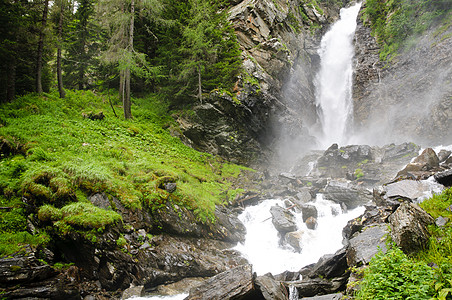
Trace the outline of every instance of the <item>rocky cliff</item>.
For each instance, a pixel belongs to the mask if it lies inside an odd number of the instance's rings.
[[[411,141],[426,145],[452,143],[452,134],[449,129],[452,125],[452,87],[450,83],[452,79],[452,71],[450,67],[452,63],[452,28],[449,23],[439,24],[430,29],[421,36],[413,37],[403,52],[390,61],[382,63],[379,58],[379,47],[369,28],[363,25],[361,11],[355,38],[355,48],[356,52],[353,94],[354,100],[354,120],[359,141],[369,144],[381,144],[396,141]]]
[[[274,144],[284,143],[281,132],[285,132],[287,148],[295,147],[308,137],[307,133],[300,134],[300,128],[316,122],[313,75],[318,67],[317,47],[321,34],[333,20],[337,19],[340,6],[344,4],[339,1],[327,5],[323,2],[296,0],[246,0],[236,2],[230,9],[230,20],[234,27],[242,52],[243,70],[237,81],[234,96],[213,91],[207,102],[194,107],[194,114],[177,118],[186,143],[200,150],[220,155],[236,162],[249,163],[252,158],[266,154],[267,158],[275,151]]]

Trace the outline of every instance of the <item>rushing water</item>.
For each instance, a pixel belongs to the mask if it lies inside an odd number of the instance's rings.
[[[342,229],[350,219],[357,217],[364,212],[363,206],[343,214],[339,204],[326,200],[325,201],[319,193],[315,201],[308,203],[317,207],[318,215],[317,220],[318,224],[317,228],[313,230],[307,228],[302,219],[302,213],[296,213],[297,226],[302,235],[301,241],[300,245],[302,249],[300,253],[295,252],[291,246],[280,246],[279,241],[278,233],[273,224],[272,225],[270,210],[271,206],[278,205],[284,207],[283,200],[266,200],[255,206],[247,207],[239,217],[247,229],[246,239],[244,244],[240,244],[236,247],[248,260],[253,265],[253,269],[259,276],[269,272],[277,274],[287,271],[297,271],[306,265],[316,262],[323,255],[333,253],[342,247]]]
[[[323,37],[321,41],[321,46],[318,52],[320,56],[321,65],[319,73],[317,77],[317,104],[320,109],[320,119],[322,126],[322,132],[319,138],[322,147],[327,148],[333,143],[345,144],[347,141],[347,131],[352,122],[352,112],[353,108],[352,101],[352,61],[354,54],[354,50],[352,41],[356,27],[356,20],[361,4],[359,3],[347,8],[341,9],[340,18]]]

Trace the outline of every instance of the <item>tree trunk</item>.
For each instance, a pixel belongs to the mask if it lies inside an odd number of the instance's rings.
[[[130,67],[131,61],[129,56],[129,60],[125,70],[125,95],[123,103],[124,112],[124,116],[127,120],[128,119],[132,118],[131,109],[131,97],[130,82],[131,72]],[[131,0],[131,19],[130,24],[129,41],[129,45],[128,45],[130,54],[131,53],[133,53],[133,48],[134,26],[134,18],[135,4],[135,0]]]
[[[16,71],[16,59],[13,55],[8,63],[7,76],[7,83],[6,100],[7,102],[11,102],[15,97],[15,91]]]
[[[198,97],[202,105],[202,92],[201,71],[201,67],[199,63],[198,66]]]
[[[36,91],[37,93],[41,93],[43,92],[42,83],[42,60],[44,44],[45,31],[46,21],[47,23],[48,8],[49,0],[45,0],[44,3],[43,16],[41,22],[41,26],[39,39],[38,46],[37,56],[36,67],[36,80],[35,85]]]
[[[62,74],[61,60],[62,58],[62,35],[63,19],[64,7],[63,0],[61,0],[60,5],[60,11],[58,29],[58,37],[59,39],[57,53],[57,75],[58,87],[60,98],[65,98],[66,93],[65,93],[63,85]]]

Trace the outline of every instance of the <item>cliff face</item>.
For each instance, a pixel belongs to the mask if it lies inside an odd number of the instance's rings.
[[[221,155],[233,161],[245,163],[263,154],[268,157],[274,152],[273,145],[281,143],[281,132],[293,132],[293,136],[300,140],[308,136],[299,132],[303,125],[310,125],[316,122],[313,75],[318,66],[317,46],[321,35],[325,28],[338,17],[339,7],[334,5],[327,7],[319,6],[315,1],[293,0],[243,0],[230,8],[230,18],[242,49],[243,69],[235,88],[236,96],[216,93],[212,93],[206,103],[201,104],[194,108],[194,114],[182,117],[178,120],[187,143],[200,150]]]
[[[420,36],[413,39],[410,47],[392,61],[387,63],[380,62],[378,54],[379,48],[374,38],[370,34],[370,29],[364,26],[360,18],[355,38],[355,47],[356,51],[353,95],[354,99],[354,119],[359,142],[370,144],[382,144],[397,141],[412,141],[423,145],[452,144],[452,133],[450,129],[452,125],[452,71],[450,67],[452,63],[452,29],[450,25],[439,25]]]

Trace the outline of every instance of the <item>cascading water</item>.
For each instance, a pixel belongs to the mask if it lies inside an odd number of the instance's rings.
[[[320,146],[324,149],[328,147],[333,143],[343,144],[347,142],[347,132],[352,122],[352,112],[353,108],[351,95],[352,85],[352,76],[353,72],[352,65],[354,50],[352,42],[354,33],[356,28],[356,20],[361,4],[359,3],[347,8],[341,9],[340,18],[322,38],[319,53],[321,65],[316,84],[317,89],[316,104],[320,109],[319,116],[322,127],[322,132],[319,137]]]
[[[304,266],[316,262],[323,255],[333,253],[342,247],[342,229],[349,220],[359,216],[364,212],[364,207],[359,207],[353,210],[343,213],[340,205],[328,200],[324,200],[321,194],[318,194],[316,200],[307,204],[315,206],[318,212],[317,224],[317,228],[313,230],[307,228],[302,218],[302,213],[295,213],[298,231],[297,231],[301,237],[300,242],[301,251],[298,253],[290,246],[280,246],[278,233],[274,226],[270,217],[270,210],[271,206],[278,205],[284,207],[284,201],[272,199],[264,201],[258,205],[245,208],[245,210],[239,217],[247,229],[246,239],[244,244],[240,244],[236,247],[248,260],[253,265],[253,269],[259,276],[269,272],[277,274],[287,271],[297,271]]]

